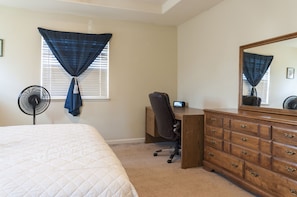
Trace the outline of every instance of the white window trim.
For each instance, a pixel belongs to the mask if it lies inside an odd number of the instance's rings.
[[[88,71],[87,69],[85,75],[83,74],[77,78],[79,82],[80,91],[81,93],[82,99],[91,100],[102,100],[100,101],[110,100],[109,95],[109,44],[108,42],[105,48],[104,48],[102,52],[93,63],[97,61],[97,62],[101,60],[103,61],[103,68],[99,68],[95,70],[99,72],[100,74],[102,70],[106,72],[105,76],[107,80],[103,80],[103,83],[107,85],[104,86],[105,90],[105,94],[103,95],[99,95],[100,93],[94,96],[95,95],[84,95],[84,85],[81,79],[90,75],[86,75]],[[72,78],[64,69],[55,58],[55,63],[54,63],[56,67],[57,62],[61,67],[62,71],[60,72],[66,72],[63,74],[65,74],[70,77],[69,78],[65,77],[65,81],[59,83],[63,83],[63,87],[66,83],[67,88],[63,96],[59,96],[54,93],[51,87],[55,85],[51,85],[52,83],[52,79],[50,75],[49,78],[50,82],[49,80],[50,85],[46,85],[44,74],[46,73],[45,71],[44,62],[47,60],[44,60],[43,42],[45,43],[44,39],[42,37],[41,46],[41,86],[45,87],[50,93],[51,94],[51,98],[55,100],[65,100],[67,95],[68,89]],[[51,66],[52,63],[48,63],[49,67],[49,74],[51,74],[53,69]],[[95,88],[93,90],[100,92],[101,90],[99,85],[98,84],[99,89]],[[53,57],[55,56],[52,53],[48,47],[48,53],[51,53]],[[102,67],[101,64],[97,64],[98,67]],[[100,77],[101,76],[98,76],[98,81]],[[99,81],[97,82],[100,84]],[[51,86],[50,88],[48,87]]]
[[[268,69],[263,77],[257,86],[256,85],[257,92],[257,96],[260,97],[261,97],[262,101],[261,100],[261,105],[269,105],[269,95],[270,77],[270,68],[268,68]],[[250,95],[251,86],[247,80],[244,74],[243,75],[243,95]],[[257,87],[261,85],[261,84],[265,84],[264,91],[259,91],[259,89]]]

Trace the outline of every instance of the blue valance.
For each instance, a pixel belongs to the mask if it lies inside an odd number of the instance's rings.
[[[273,59],[273,56],[268,56],[250,53],[244,52],[243,57],[243,72],[248,81],[251,85],[252,87],[251,96],[257,96],[257,93],[256,88],[255,88],[262,79],[269,67]]]
[[[82,101],[80,93],[77,78],[81,74],[88,68],[101,52],[112,37],[112,34],[108,33],[104,34],[88,34],[72,32],[66,32],[56,31],[44,29],[39,27],[38,30],[45,40],[54,55],[65,70],[73,77],[70,85],[64,107],[74,116],[80,115],[80,108],[82,105]]]

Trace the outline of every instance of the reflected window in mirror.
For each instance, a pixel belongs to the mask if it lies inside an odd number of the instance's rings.
[[[244,52],[243,55],[243,85],[247,86],[242,88],[244,89],[248,89],[246,96],[258,97],[262,99],[260,100],[263,100],[263,104],[268,104],[269,92],[270,70],[269,68],[271,63],[273,59],[273,56],[269,55],[265,55],[261,54]]]
[[[268,105],[269,103],[269,94],[270,76],[270,67],[266,72],[262,79],[256,87],[257,93],[257,95],[254,95],[261,98],[261,104],[264,105]],[[252,90],[252,86],[248,81],[244,74],[243,73],[242,79],[243,77],[243,95],[251,95]]]

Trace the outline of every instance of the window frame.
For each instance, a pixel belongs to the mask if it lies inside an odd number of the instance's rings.
[[[257,97],[260,97],[261,99],[261,105],[269,105],[269,95],[270,77],[270,67],[269,67],[266,72],[262,79],[261,80],[256,87],[257,91]],[[247,80],[244,74],[242,74],[243,86],[243,95],[250,95],[252,86],[250,84]],[[258,91],[260,90],[260,86],[264,87],[261,89],[264,91]]]
[[[77,77],[78,82],[82,99],[91,100],[109,100],[109,52],[110,46],[109,41],[105,47],[100,54],[84,73]],[[41,37],[41,86],[45,87],[49,92],[51,96],[51,99],[56,100],[65,100],[67,96],[68,91],[71,80],[73,77],[67,73],[55,57],[48,46],[43,37]],[[65,83],[67,87],[65,91],[62,96],[57,94],[57,89],[53,91],[53,87],[52,82],[54,80],[51,76],[47,78],[49,78],[50,82],[45,82],[45,76],[44,78],[46,66],[48,66],[50,71],[49,75],[51,75],[53,69],[59,69],[60,74],[65,75]],[[94,88],[95,91],[101,92],[104,87],[105,89],[105,94],[103,95],[99,94],[95,95],[85,95],[84,87],[91,85],[82,81],[89,76],[90,78],[90,69],[95,71],[91,74],[98,72],[99,73],[98,78],[98,89]],[[106,80],[100,80],[104,83],[99,83],[101,75],[105,69],[105,74]],[[49,61],[50,58],[55,58],[50,60],[51,62],[45,65],[44,61]],[[48,57],[45,59],[45,49]],[[51,83],[48,85],[46,84]]]

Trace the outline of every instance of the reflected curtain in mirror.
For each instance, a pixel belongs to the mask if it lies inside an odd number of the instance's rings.
[[[244,52],[243,55],[243,73],[252,87],[251,91],[250,96],[257,96],[257,92],[256,87],[263,77],[268,69],[273,59],[273,56],[268,56],[250,53]]]

